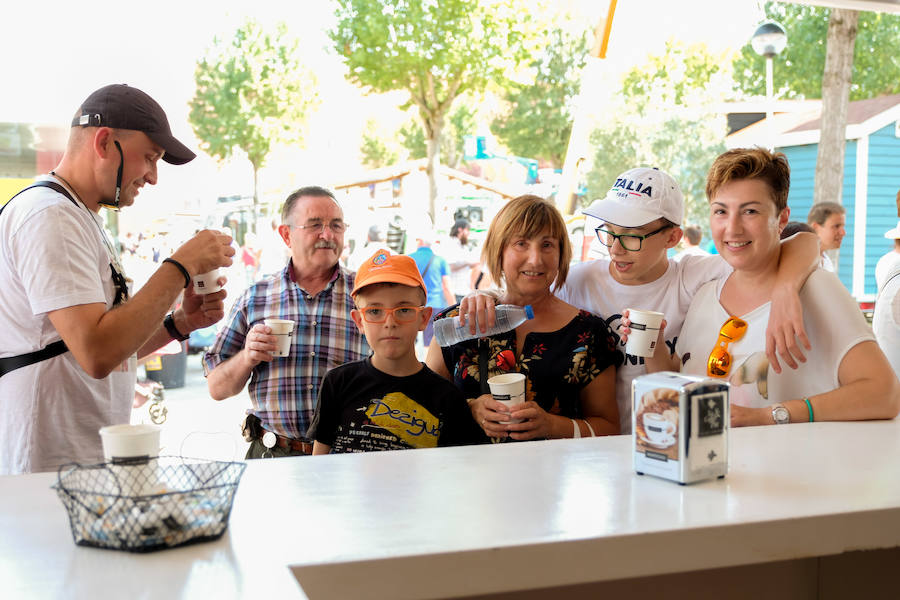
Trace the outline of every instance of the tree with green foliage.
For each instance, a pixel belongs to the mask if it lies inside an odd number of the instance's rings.
[[[650,57],[645,64],[631,69],[623,77],[622,89],[618,95],[619,104],[604,111],[610,117],[592,134],[591,141],[596,148],[593,165],[587,175],[588,201],[604,196],[614,182],[617,175],[628,169],[641,166],[658,167],[676,178],[685,196],[685,220],[707,228],[708,207],[705,197],[705,181],[708,168],[716,156],[725,150],[723,142],[726,130],[725,118],[716,111],[715,104],[728,96],[732,85],[728,63],[723,56],[712,53],[703,44],[689,45],[669,41],[664,54]]]
[[[441,162],[452,168],[458,167],[463,160],[464,152],[464,138],[475,130],[476,124],[476,110],[465,103],[458,103],[448,118],[442,137],[440,149]],[[411,159],[427,158],[427,142],[423,128],[418,121],[410,121],[402,126],[398,133],[403,145],[408,151]]]
[[[255,20],[246,20],[229,39],[215,37],[212,45],[198,62],[195,72],[196,91],[190,102],[189,120],[203,150],[220,161],[228,159],[238,150],[245,153],[253,168],[253,205],[254,231],[259,201],[258,174],[275,144],[302,144],[308,114],[317,103],[316,82],[311,72],[303,67],[298,55],[298,41],[288,36],[286,24],[279,24],[274,32],[265,31]]]
[[[557,168],[561,168],[567,151],[573,121],[572,104],[580,90],[580,73],[584,66],[589,48],[586,32],[580,35],[568,33],[556,26],[546,36],[546,44],[541,54],[534,59],[530,65],[535,74],[533,83],[527,85],[515,83],[509,87],[504,97],[510,108],[506,114],[494,120],[491,130],[513,154],[546,160]]]
[[[775,60],[775,83],[776,95],[785,98],[801,97],[818,99],[822,97],[821,88],[824,72],[829,21],[832,9],[792,3],[765,2],[766,19],[775,20],[784,27],[788,37],[787,47]],[[866,99],[900,92],[900,15],[874,12],[859,12],[858,28],[853,55],[853,77],[850,89],[850,100]],[[734,63],[735,82],[743,94],[765,96],[765,59],[750,48],[749,40]]]
[[[348,80],[375,92],[405,90],[410,93],[409,103],[418,109],[427,142],[428,173],[430,186],[429,211],[434,217],[437,192],[435,174],[440,158],[440,147],[445,121],[455,99],[467,91],[480,91],[491,82],[503,81],[508,70],[525,58],[523,45],[526,35],[522,24],[527,16],[510,0],[338,0],[336,11],[337,22],[330,34],[336,50],[348,68]]]
[[[775,71],[777,93],[784,98],[802,97],[822,99],[821,132],[817,155],[813,202],[832,201],[841,203],[845,150],[846,117],[849,101],[866,99],[900,92],[900,36],[900,15],[875,12],[866,12],[767,2],[765,6],[766,18],[780,22],[787,32],[788,42],[786,49],[777,59]],[[743,93],[762,96],[764,88],[764,58],[757,55],[748,44],[734,64],[736,82]]]
[[[364,166],[375,169],[394,164],[398,159],[398,155],[396,151],[392,150],[384,140],[378,135],[377,128],[377,123],[371,119],[367,121],[360,150],[361,156],[361,161]]]

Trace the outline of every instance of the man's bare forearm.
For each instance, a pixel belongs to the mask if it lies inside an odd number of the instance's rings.
[[[254,367],[248,359],[246,350],[241,350],[239,353],[221,363],[208,373],[207,378],[208,389],[212,398],[216,400],[223,400],[236,395],[242,391],[249,380]]]

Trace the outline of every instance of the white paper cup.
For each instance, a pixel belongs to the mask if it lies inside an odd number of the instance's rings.
[[[628,337],[625,348],[626,354],[641,357],[652,357],[655,351],[660,327],[664,317],[664,313],[630,308],[629,313],[631,332]]]
[[[489,378],[488,383],[493,399],[511,408],[525,402],[525,375],[521,373],[507,373]],[[523,419],[517,419],[513,420],[499,422],[503,424],[521,423]]]
[[[106,462],[112,463],[110,468],[116,477],[122,494],[128,496],[152,494],[159,483],[156,461],[159,454],[161,429],[158,425],[142,424],[123,424],[104,427],[99,430]]]
[[[272,334],[277,338],[277,350],[273,352],[273,356],[278,357],[284,357],[289,356],[292,339],[292,335],[295,325],[295,321],[279,319],[269,318],[263,321],[272,330]]]
[[[206,273],[195,275],[193,278],[194,290],[195,294],[202,295],[211,294],[219,291],[223,288],[218,283],[218,279],[220,276],[219,269],[214,270]]]

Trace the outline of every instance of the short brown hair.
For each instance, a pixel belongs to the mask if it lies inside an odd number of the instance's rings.
[[[832,214],[845,214],[846,210],[842,205],[834,202],[821,202],[813,205],[810,210],[807,217],[807,223],[811,225],[814,223],[821,226],[825,223]]]
[[[706,188],[707,197],[710,202],[719,189],[732,181],[755,179],[766,182],[772,191],[772,199],[778,212],[786,208],[790,184],[790,168],[786,156],[782,153],[775,153],[765,149],[757,148],[741,148],[729,150],[716,158],[708,172]]]
[[[517,236],[531,238],[548,229],[551,236],[558,241],[560,250],[558,273],[554,283],[555,290],[561,288],[566,279],[572,254],[565,223],[559,211],[551,202],[534,195],[522,195],[508,202],[492,220],[482,251],[482,257],[493,280],[497,282],[501,281],[503,274],[502,266],[503,254],[512,239]]]
[[[698,227],[694,225],[689,225],[683,228],[684,234],[690,244],[696,246],[701,242],[702,238],[702,230]]]

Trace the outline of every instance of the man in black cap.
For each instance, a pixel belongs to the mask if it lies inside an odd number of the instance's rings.
[[[75,116],[66,150],[58,167],[13,198],[0,213],[0,285],[4,290],[0,321],[5,340],[0,351],[0,474],[50,470],[70,461],[89,462],[102,460],[99,427],[130,421],[137,357],[151,353],[172,339],[184,340],[192,330],[211,325],[222,318],[225,291],[203,296],[193,294],[190,277],[232,264],[231,238],[213,231],[202,231],[175,251],[131,299],[117,251],[103,229],[100,206],[119,208],[132,205],[144,184],[156,184],[158,160],[178,165],[191,161],[196,155],[172,136],[165,113],[156,101],[140,90],[124,85],[109,85],[89,95]],[[165,315],[183,290],[184,296],[180,309]]]

